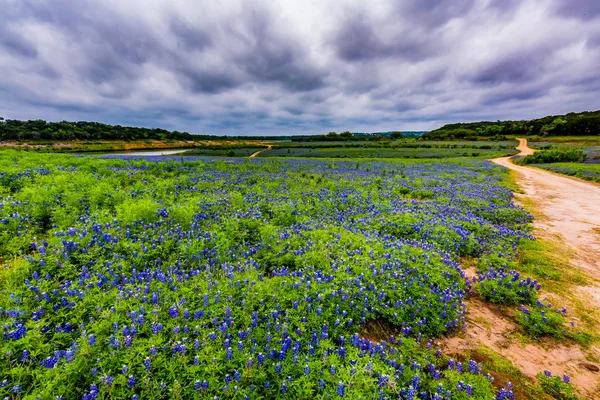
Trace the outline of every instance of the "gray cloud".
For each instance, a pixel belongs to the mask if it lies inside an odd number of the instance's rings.
[[[471,78],[474,83],[485,85],[493,85],[503,83],[524,83],[533,80],[543,72],[544,64],[548,57],[548,53],[545,53],[544,49],[540,49],[541,51],[531,53],[527,52],[512,54],[505,56],[500,55],[488,65],[485,65],[478,69]]]
[[[456,0],[452,1],[442,0],[409,0],[396,3],[400,13],[405,19],[414,21],[421,25],[425,25],[428,27],[438,27],[447,23],[452,19],[461,17],[471,11],[476,4],[476,0]]]
[[[420,61],[435,53],[439,43],[431,38],[438,36],[436,32],[423,32],[422,26],[411,26],[402,20],[402,13],[389,15],[382,18],[372,18],[364,11],[359,11],[345,19],[339,27],[332,40],[332,44],[339,56],[346,61],[356,61],[386,58],[397,58],[403,60]],[[389,32],[395,32],[392,37]]]
[[[555,5],[554,9],[557,14],[561,16],[585,20],[595,19],[600,17],[600,3],[596,0],[559,0]]]
[[[195,26],[191,23],[180,17],[174,17],[170,22],[169,27],[170,31],[176,36],[178,44],[183,50],[190,51],[201,51],[213,45],[211,34],[201,27]]]
[[[517,119],[600,107],[600,99],[595,95],[600,77],[597,67],[600,57],[600,3],[594,0],[457,0],[391,0],[368,4],[354,0],[299,3],[293,0],[279,2],[231,0],[220,2],[181,0],[147,0],[142,3],[113,0],[5,0],[0,19],[0,115],[6,118],[87,119],[111,123],[157,126],[199,133],[228,134],[266,134],[319,133],[331,130],[373,131],[395,129],[430,129],[444,123],[467,119]]]
[[[7,51],[14,54],[27,58],[33,58],[37,57],[38,53],[35,45],[22,36],[18,34],[7,29],[3,26],[0,26],[0,45]]]

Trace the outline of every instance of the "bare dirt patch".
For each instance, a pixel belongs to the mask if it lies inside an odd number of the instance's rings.
[[[462,336],[443,339],[437,342],[446,354],[459,354],[472,352],[482,347],[491,349],[512,363],[526,377],[534,379],[537,374],[545,370],[549,370],[554,374],[567,374],[571,377],[573,385],[581,391],[583,395],[590,399],[596,399],[600,385],[600,374],[591,370],[600,365],[589,361],[588,358],[600,357],[600,349],[594,346],[588,351],[584,351],[579,345],[568,343],[560,343],[549,340],[538,343],[523,341],[514,322],[509,314],[501,308],[474,298],[467,301],[467,329],[462,332]],[[585,366],[591,364],[591,369]]]
[[[375,343],[379,343],[383,341],[389,341],[390,337],[398,334],[398,330],[393,327],[392,325],[385,321],[381,320],[368,320],[363,325],[359,334],[361,338],[369,340]]]

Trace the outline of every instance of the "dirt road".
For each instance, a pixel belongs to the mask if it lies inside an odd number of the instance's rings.
[[[267,151],[272,149],[272,145],[267,145],[269,146],[265,149],[260,150],[250,155],[249,158],[254,158],[258,156],[261,153],[265,151]]]
[[[587,182],[531,167],[525,167],[516,165],[511,162],[509,157],[504,157],[491,160],[495,163],[517,172],[517,183],[524,192],[524,196],[533,201],[537,210],[547,217],[534,223],[535,229],[541,229],[553,234],[558,234],[563,237],[565,243],[573,248],[576,259],[574,263],[579,267],[584,269],[591,275],[600,279],[600,186],[593,183]],[[520,155],[532,154],[534,150],[528,147],[526,139],[518,139],[520,143],[517,149],[521,151]]]
[[[557,237],[570,251],[573,255],[568,267],[579,268],[595,280],[584,286],[570,286],[570,301],[578,303],[595,315],[600,308],[600,215],[600,186],[587,182],[556,174],[533,167],[524,167],[513,164],[508,157],[491,160],[495,163],[516,172],[516,182],[524,193],[515,195],[517,199],[532,205],[536,215],[534,223],[534,235],[539,238],[552,238],[554,244]],[[468,300],[467,328],[462,335],[440,340],[446,354],[463,354],[469,351],[475,351],[481,346],[491,349],[510,361],[527,377],[534,378],[536,374],[547,369],[555,373],[566,373],[570,375],[574,386],[579,389],[584,399],[600,400],[600,348],[593,344],[588,350],[574,343],[553,343],[547,346],[543,341],[523,343],[513,335],[517,328],[511,313],[475,298]],[[542,300],[553,299],[559,303],[567,299],[542,289]],[[535,151],[528,147],[526,139],[519,139],[520,155],[529,155]]]

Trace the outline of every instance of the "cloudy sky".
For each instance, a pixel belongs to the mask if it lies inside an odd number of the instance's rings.
[[[214,134],[291,134],[336,131],[428,130],[447,122],[528,118],[567,112],[600,109],[600,1],[596,0],[269,0],[0,0],[0,116],[17,119],[86,120]]]

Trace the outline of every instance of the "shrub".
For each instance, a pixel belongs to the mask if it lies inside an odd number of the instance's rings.
[[[515,305],[520,303],[527,304],[532,304],[536,301],[538,292],[540,286],[537,281],[530,278],[525,279],[521,279],[520,274],[514,271],[505,272],[501,269],[497,270],[490,269],[486,274],[480,274],[477,278],[480,284],[476,286],[477,292],[486,300],[496,304]]]
[[[517,322],[523,327],[528,334],[534,337],[551,336],[549,337],[560,338],[564,337],[566,332],[564,328],[564,319],[563,314],[566,313],[566,309],[559,310],[561,309],[551,310],[550,305],[546,306],[539,302],[535,306],[530,309],[522,305],[516,315]]]
[[[562,379],[558,376],[552,376],[550,371],[544,371],[544,373],[537,374],[538,381],[545,393],[558,400],[578,400],[581,398],[575,393],[577,393],[576,389],[570,385],[570,379],[567,375],[563,375]]]
[[[562,162],[584,162],[587,158],[586,153],[579,149],[561,149],[559,150],[547,150],[539,151],[527,156],[521,160],[521,163],[526,164],[542,164]]]

